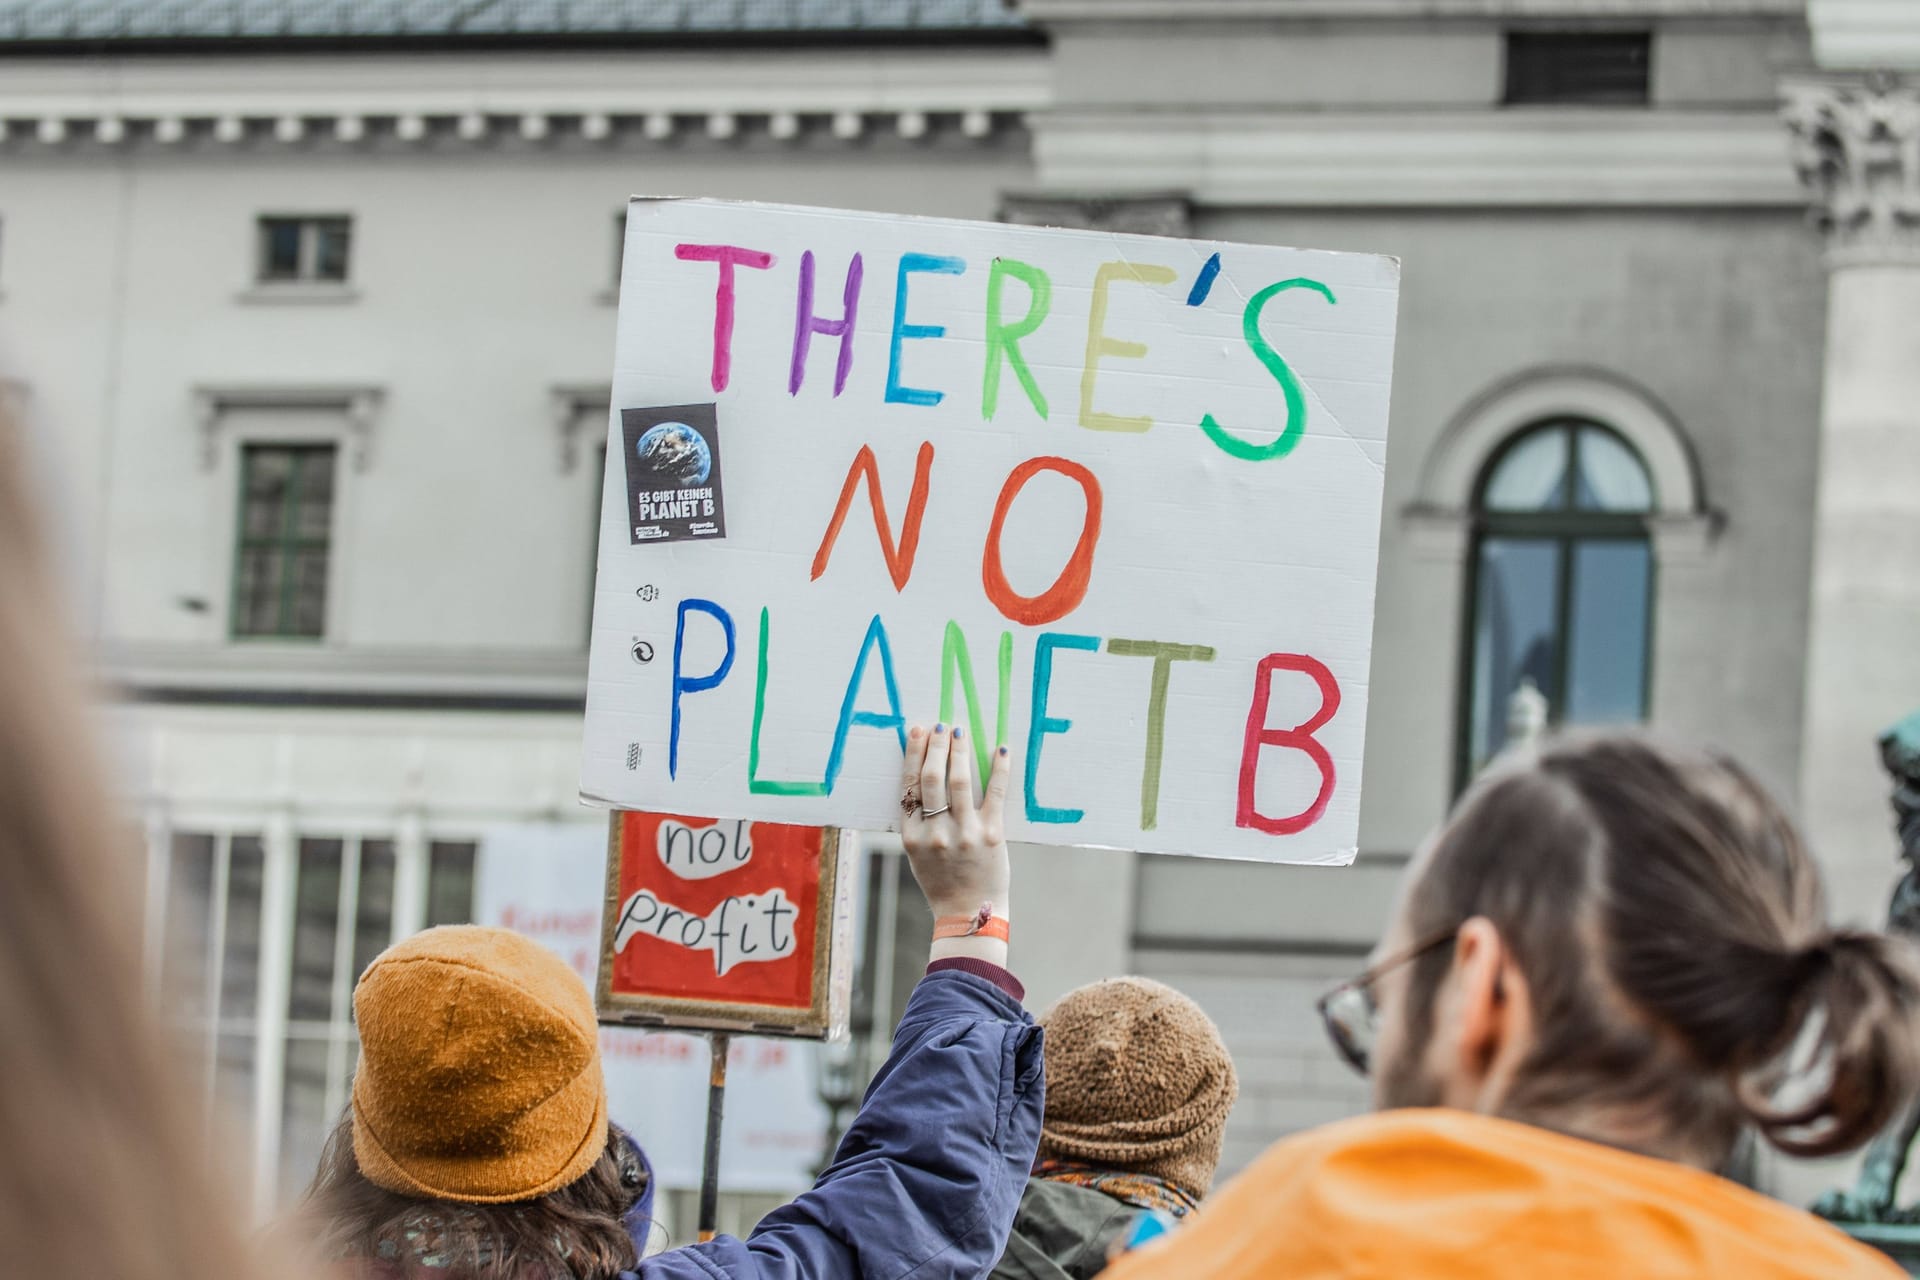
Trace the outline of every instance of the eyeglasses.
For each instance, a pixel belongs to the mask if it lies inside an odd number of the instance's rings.
[[[1382,976],[1453,942],[1460,931],[1457,926],[1422,941],[1371,967],[1356,977],[1332,989],[1318,999],[1316,1006],[1333,1046],[1347,1064],[1364,1077],[1369,1073],[1372,1054],[1378,1037],[1380,1012],[1373,988]]]

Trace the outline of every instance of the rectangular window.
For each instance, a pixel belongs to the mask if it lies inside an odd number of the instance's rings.
[[[258,278],[261,283],[342,283],[347,281],[351,242],[351,219],[345,216],[267,216],[259,218],[258,247]]]
[[[253,1180],[257,1205],[289,1205],[313,1177],[322,1144],[347,1104],[358,1047],[350,997],[360,974],[392,942],[428,925],[471,920],[475,844],[444,840],[413,848],[416,884],[424,880],[425,893],[406,904],[397,900],[400,854],[394,840],[381,836],[297,835],[283,854],[287,874],[268,878],[261,833],[173,832],[168,851],[160,996],[167,1021],[200,1067],[207,1101],[226,1122],[249,1126],[262,1111],[280,1117],[274,1132],[252,1134],[240,1172]],[[277,982],[269,985],[260,965],[263,955],[285,958]],[[262,1004],[261,991],[284,989],[284,1003]],[[263,1078],[254,1069],[262,1060],[279,1069]],[[271,901],[262,890],[268,883],[278,886]],[[240,1153],[222,1150],[229,1163]]]
[[[337,447],[330,444],[244,445],[240,458],[240,509],[233,588],[231,633],[236,637],[321,638],[324,628]]]
[[[1511,105],[1647,105],[1650,100],[1651,34],[1647,32],[1563,32],[1517,31],[1507,32],[1505,102]]]

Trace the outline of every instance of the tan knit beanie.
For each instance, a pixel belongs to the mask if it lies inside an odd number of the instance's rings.
[[[1156,1176],[1202,1198],[1210,1189],[1220,1159],[1225,1122],[1238,1093],[1233,1062],[1213,1022],[1192,1000],[1162,983],[1126,976],[1084,986],[1062,998],[1040,1021],[1045,1028],[1046,1098],[1040,1157]]]
[[[390,948],[368,967],[353,993],[361,1050],[352,1089],[354,1153],[362,1174],[379,1187],[415,1197],[473,1203],[503,1203],[537,1198],[577,1180],[601,1156],[608,1135],[607,1106],[594,1005],[578,976],[553,953],[512,931],[474,926],[450,926],[427,930]]]

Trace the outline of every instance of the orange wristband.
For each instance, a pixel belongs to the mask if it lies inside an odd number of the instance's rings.
[[[992,904],[983,904],[980,911],[970,916],[947,916],[936,919],[933,935],[935,940],[971,937],[987,937],[1010,943],[1010,921],[994,914]]]

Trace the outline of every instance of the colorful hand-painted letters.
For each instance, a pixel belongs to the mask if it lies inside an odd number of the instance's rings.
[[[898,826],[900,756],[909,722],[943,722],[981,774],[1006,743],[1018,759],[1009,809],[1013,838],[1268,860],[1345,861],[1355,845],[1398,270],[1391,258],[707,201],[635,200],[628,221],[590,672],[582,797],[604,805],[872,829]],[[700,408],[726,439],[725,512],[719,537],[649,542],[632,536],[626,474],[644,465],[690,489],[709,482],[699,439],[656,441],[647,459],[625,457],[621,411]],[[642,641],[672,661],[638,662]]]

